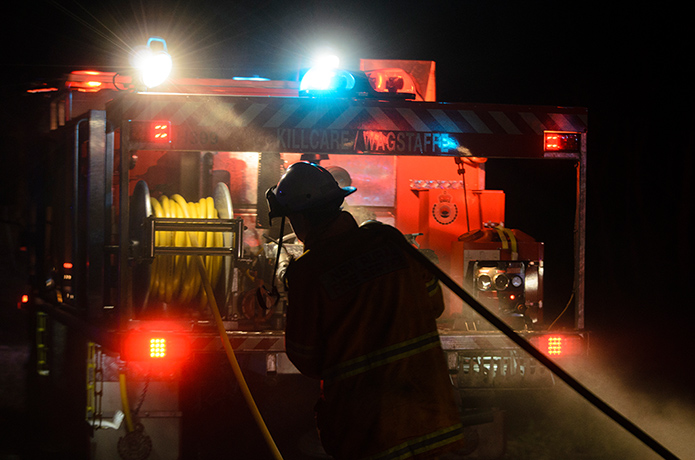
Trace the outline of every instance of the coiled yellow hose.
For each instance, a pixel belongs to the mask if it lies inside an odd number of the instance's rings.
[[[214,287],[219,280],[222,267],[222,256],[204,256],[159,255],[153,262],[150,290],[150,295],[168,303],[174,300],[184,303],[199,295],[201,309],[209,305],[228,359],[246,402],[275,460],[282,460],[282,456],[273,439],[252,396],[227,335],[214,294]],[[151,197],[152,211],[156,217],[190,218],[213,219],[219,218],[212,197],[203,198],[198,202],[188,202],[178,193],[170,198],[162,195],[159,200]],[[198,247],[223,247],[223,235],[219,232],[208,232],[156,231],[155,236],[155,246]],[[121,373],[120,378],[121,395],[125,411],[128,432],[133,430],[133,422],[127,398],[125,374]]]
[[[160,255],[155,257],[152,267],[150,285],[150,298],[167,303],[174,303],[186,305],[198,296],[200,309],[204,309],[208,303],[208,296],[202,286],[201,277],[192,260],[192,256],[172,255]],[[162,195],[159,199],[151,198],[152,210],[155,218],[188,218],[215,219],[219,217],[212,197],[202,198],[197,202],[187,202],[180,194],[175,194],[170,198]],[[223,234],[218,232],[157,231],[155,235],[155,246],[165,246],[187,247],[192,246],[193,236],[201,247],[223,247]],[[213,287],[219,282],[222,265],[222,256],[205,256],[204,263],[207,275]]]

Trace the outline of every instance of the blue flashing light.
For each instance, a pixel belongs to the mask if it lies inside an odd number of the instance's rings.
[[[313,67],[306,72],[300,83],[300,91],[305,91],[313,93],[331,93],[349,91],[355,87],[355,77],[348,71],[325,67]]]
[[[459,145],[457,139],[450,137],[447,133],[442,133],[439,138],[439,145],[442,152],[446,153],[450,150],[454,150],[458,149]]]
[[[254,76],[246,77],[237,76],[232,78],[234,79],[232,80],[239,81],[270,81],[270,79],[268,78],[258,76]]]

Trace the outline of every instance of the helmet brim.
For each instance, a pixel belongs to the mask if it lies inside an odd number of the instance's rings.
[[[350,195],[356,191],[357,190],[356,187],[350,186],[346,186],[348,187],[341,187],[341,191],[342,190],[344,194],[343,197],[346,197]]]

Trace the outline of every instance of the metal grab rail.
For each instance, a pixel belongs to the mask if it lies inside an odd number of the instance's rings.
[[[229,219],[158,218],[150,216],[145,219],[145,230],[147,237],[143,239],[145,246],[143,252],[147,257],[152,258],[156,255],[163,254],[192,255],[233,255],[239,260],[242,256],[243,247],[240,243],[244,228],[243,219],[239,218]],[[196,247],[186,246],[182,247],[172,246],[155,246],[155,233],[159,231],[206,232],[224,232],[232,235],[232,243],[230,247]]]

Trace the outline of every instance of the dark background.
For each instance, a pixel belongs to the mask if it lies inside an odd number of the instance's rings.
[[[579,106],[589,109],[586,327],[594,333],[593,349],[611,368],[619,368],[632,387],[646,393],[670,392],[690,404],[695,400],[693,369],[693,249],[693,108],[692,36],[684,7],[654,2],[376,1],[240,1],[102,2],[97,6],[85,2],[41,0],[13,7],[6,15],[3,37],[0,172],[0,203],[10,242],[18,242],[30,229],[28,197],[34,184],[23,173],[34,165],[21,151],[26,139],[21,125],[32,117],[20,94],[38,81],[48,81],[74,69],[126,70],[130,49],[154,35],[165,37],[179,76],[223,77],[257,74],[274,78],[293,78],[320,45],[331,46],[341,56],[345,67],[355,66],[359,58],[436,60],[437,66],[437,97],[439,101]],[[553,168],[527,181],[526,201],[555,193]],[[490,181],[527,172],[490,165]],[[542,226],[546,208],[517,218]],[[20,286],[17,272],[5,269],[7,285]],[[13,247],[2,251],[6,261],[14,261]],[[508,209],[508,226],[514,227],[515,212]],[[4,331],[3,340],[12,340],[13,331]]]

